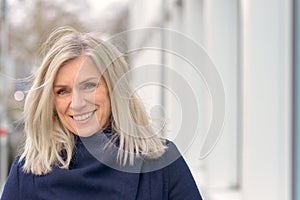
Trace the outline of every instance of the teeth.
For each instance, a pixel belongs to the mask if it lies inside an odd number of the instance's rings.
[[[82,121],[87,119],[93,115],[94,111],[91,112],[83,115],[75,116],[73,116],[73,119],[77,121]]]

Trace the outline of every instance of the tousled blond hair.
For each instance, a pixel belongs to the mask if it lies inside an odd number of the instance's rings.
[[[119,149],[117,158],[120,165],[124,165],[127,163],[133,165],[135,157],[140,156],[151,159],[159,158],[166,150],[165,140],[155,134],[149,123],[147,115],[142,104],[133,93],[129,85],[128,77],[126,75],[128,68],[127,64],[122,54],[111,44],[103,41],[89,33],[81,33],[69,27],[63,27],[54,31],[43,45],[42,52],[43,59],[41,65],[34,78],[33,83],[26,97],[24,108],[24,115],[26,138],[23,152],[20,160],[25,160],[23,168],[25,172],[38,175],[50,173],[53,166],[58,166],[61,168],[68,169],[72,156],[75,143],[73,134],[62,125],[56,113],[53,96],[53,85],[58,69],[67,61],[77,58],[83,54],[89,56],[99,69],[108,86],[111,102],[111,123],[113,132],[118,139],[119,145]]]

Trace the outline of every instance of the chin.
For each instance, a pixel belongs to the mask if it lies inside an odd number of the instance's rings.
[[[79,132],[81,133],[76,132],[75,134],[81,137],[89,137],[95,134],[96,133],[85,133]]]
[[[81,137],[89,137],[97,133],[99,133],[100,129],[97,127],[98,128],[90,129],[80,129],[82,130],[78,129],[76,130],[75,134]]]

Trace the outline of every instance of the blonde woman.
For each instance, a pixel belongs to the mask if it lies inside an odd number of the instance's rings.
[[[155,200],[164,199],[196,200],[202,199],[188,167],[172,142],[167,141],[154,132],[149,124],[147,116],[142,105],[131,90],[126,76],[127,70],[127,65],[121,53],[112,45],[99,39],[88,33],[82,33],[67,27],[63,27],[53,32],[43,46],[42,54],[43,58],[40,68],[35,75],[32,86],[27,95],[24,108],[24,114],[26,138],[23,153],[14,160],[1,200],[21,200],[49,199],[53,200],[112,199],[151,199]]]

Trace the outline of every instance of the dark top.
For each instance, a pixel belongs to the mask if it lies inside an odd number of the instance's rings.
[[[23,172],[22,167],[24,161],[19,161],[19,157],[16,158],[12,166],[2,195],[1,200],[99,200],[156,200],[200,200],[202,199],[189,169],[186,163],[172,142],[167,143],[168,149],[162,158],[150,162],[143,160],[137,161],[134,169],[129,167],[127,170],[125,165],[123,171],[121,166],[119,170],[109,163],[94,156],[95,153],[88,150],[92,146],[83,142],[76,135],[76,144],[72,161],[68,170],[56,167],[48,174],[39,176]]]

